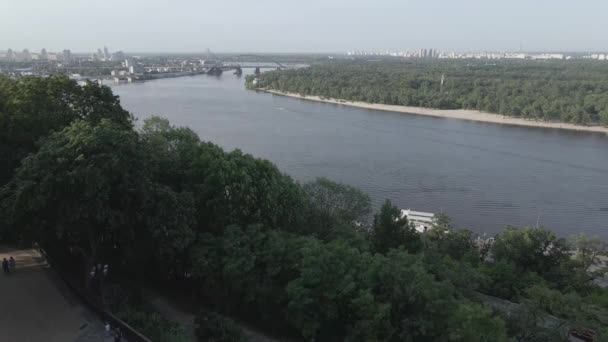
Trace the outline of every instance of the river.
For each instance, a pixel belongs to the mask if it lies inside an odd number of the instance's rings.
[[[563,237],[582,232],[608,239],[608,135],[510,126],[378,111],[308,101],[246,90],[243,79],[229,73],[217,77],[203,75],[112,86],[125,108],[133,112],[140,121],[152,115],[165,116],[175,125],[191,127],[204,140],[212,141],[228,150],[238,148],[255,156],[271,160],[283,171],[300,181],[308,181],[321,176],[355,186],[370,194],[376,209],[387,197],[400,207],[433,212],[444,212],[451,216],[456,226],[480,233],[494,234],[508,225],[542,225]]]

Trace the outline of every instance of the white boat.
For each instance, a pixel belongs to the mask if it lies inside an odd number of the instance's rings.
[[[426,212],[414,211],[410,209],[401,209],[401,218],[407,218],[408,222],[412,223],[417,232],[421,233],[425,232],[433,226],[435,222],[435,214]]]

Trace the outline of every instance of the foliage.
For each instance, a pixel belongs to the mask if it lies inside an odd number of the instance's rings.
[[[504,321],[497,317],[493,317],[488,309],[478,304],[460,304],[454,314],[453,319],[454,323],[449,326],[450,334],[450,340],[471,341],[488,341],[507,341],[506,328]]]
[[[150,308],[129,306],[125,306],[121,311],[117,312],[117,316],[133,327],[147,337],[154,341],[163,342],[185,342],[190,340],[187,335],[179,324],[168,320],[158,313],[159,312],[150,311]]]
[[[37,98],[42,128],[28,139],[39,143],[26,152],[14,150],[20,141],[14,132],[2,137],[9,140],[7,151],[15,158],[16,172],[7,172],[11,179],[0,191],[0,212],[16,233],[64,251],[70,260],[88,267],[81,272],[86,275],[92,262],[110,263],[112,272],[197,293],[204,304],[225,315],[238,317],[266,330],[298,339],[334,341],[501,341],[511,337],[521,340],[551,340],[554,336],[543,326],[546,315],[575,326],[591,327],[603,338],[608,310],[606,291],[592,285],[587,270],[604,247],[579,237],[576,241],[579,260],[573,260],[571,246],[543,228],[509,228],[497,235],[494,245],[480,243],[471,231],[454,229],[446,216],[441,215],[432,229],[419,235],[389,200],[375,214],[371,229],[364,223],[371,212],[369,197],[355,188],[323,179],[301,185],[279,171],[271,162],[255,158],[238,150],[228,152],[213,144],[201,141],[190,129],[172,126],[165,118],[147,119],[140,131],[110,115],[122,113],[117,101],[105,87],[89,91],[83,115],[61,121],[56,116],[67,106],[53,96]],[[176,341],[181,333],[137,298],[116,295],[114,310],[156,340]],[[231,322],[206,312],[207,324],[200,324],[199,334],[222,340],[240,339]],[[521,310],[507,315],[490,310],[484,305],[509,300]],[[28,122],[28,111],[5,111],[7,104],[16,106],[18,96],[0,97],[0,109]],[[1,80],[0,92],[14,86],[13,81]],[[32,84],[47,84],[33,79]]]
[[[608,124],[608,66],[601,63],[552,61],[501,61],[493,62],[447,61],[390,61],[376,62],[358,61],[317,64],[305,69],[272,71],[260,75],[256,86],[305,95],[316,95],[328,98],[384,104],[446,109],[472,109],[535,120],[560,121],[586,125],[591,124]],[[247,81],[248,87],[253,87],[251,76]]]
[[[160,314],[137,293],[132,291],[127,290],[115,284],[109,284],[104,292],[104,306],[122,320],[147,337],[154,341],[165,342],[184,342],[190,340],[184,330],[178,323],[168,320]]]
[[[392,205],[393,204],[387,199],[381,208],[379,213],[374,216],[374,221],[372,235],[373,246],[377,252],[386,253],[389,249],[403,246],[407,249],[413,252],[417,252],[421,247],[421,242],[420,237],[412,226],[408,222],[406,217],[401,217],[401,213],[400,209]]]
[[[137,134],[105,119],[95,126],[85,121],[75,121],[67,128],[48,137],[38,152],[24,159],[13,180],[9,185],[12,192],[12,219],[18,224],[26,222],[41,236],[55,236],[63,240],[67,245],[76,247],[86,259],[86,267],[90,268],[97,259],[102,248],[112,248],[114,244],[131,240],[138,220],[144,213],[141,205],[146,183],[145,164]]]
[[[197,316],[195,320],[197,337],[200,341],[219,342],[242,342],[246,341],[243,333],[237,325],[230,319],[213,312],[201,311]]]
[[[43,78],[37,77],[27,77],[14,80],[0,76],[0,186],[8,181],[19,164],[20,160],[28,154],[37,151],[37,141],[52,132],[63,129],[76,119],[85,120],[91,123],[96,124],[105,119],[125,128],[132,128],[132,116],[121,107],[117,97],[113,95],[109,88],[94,83],[90,83],[82,87],[66,77],[57,75]]]
[[[511,263],[521,270],[534,272],[540,275],[548,275],[569,260],[568,250],[564,239],[558,239],[553,233],[542,228],[523,228],[507,227],[504,231],[497,235],[495,243],[493,247],[493,252],[495,259],[499,261],[503,260]]]
[[[596,237],[588,237],[586,234],[582,233],[571,238],[572,247],[576,253],[576,258],[581,264],[584,271],[588,271],[592,266],[601,264],[600,260],[600,256],[608,256],[608,244]]]
[[[310,214],[308,222],[319,228],[319,236],[324,237],[331,233],[331,228],[343,225],[364,225],[368,220],[368,216],[371,212],[371,201],[368,195],[353,187],[346,185],[337,183],[325,178],[319,178],[312,182],[303,185],[303,189],[309,200]]]

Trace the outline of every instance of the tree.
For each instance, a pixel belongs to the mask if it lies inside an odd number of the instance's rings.
[[[474,234],[468,230],[458,230],[446,231],[439,227],[433,227],[432,229],[426,232],[425,237],[430,240],[431,246],[428,248],[435,247],[440,254],[447,255],[456,260],[460,260],[467,256],[469,261],[477,263],[480,259],[480,253],[474,239]]]
[[[608,244],[597,237],[588,237],[586,234],[582,233],[571,238],[571,244],[576,253],[575,257],[581,264],[583,271],[586,272],[593,266],[601,263],[600,256],[608,254]]]
[[[141,139],[148,151],[149,157],[152,163],[151,170],[154,174],[154,178],[178,191],[186,190],[191,192],[194,185],[196,176],[193,169],[193,165],[200,150],[200,140],[196,133],[188,128],[172,126],[167,119],[156,117],[150,117],[145,120],[141,132]]]
[[[121,107],[117,96],[113,95],[111,89],[92,82],[82,87],[65,76],[56,75],[48,77],[27,77],[16,80],[0,77],[0,186],[9,181],[22,158],[37,150],[36,141],[54,131],[60,130],[70,124],[73,120],[80,119],[96,124],[105,119],[109,120],[123,128],[128,129],[132,128],[132,116]]]
[[[493,254],[496,260],[504,260],[512,263],[517,267],[524,271],[530,271],[538,273],[540,275],[546,275],[568,262],[570,258],[565,240],[557,238],[553,233],[542,228],[533,228],[529,227],[523,228],[508,227],[503,232],[497,235],[493,248]]]
[[[506,326],[504,321],[497,317],[492,317],[490,310],[478,304],[470,303],[463,303],[458,306],[450,320],[449,325],[449,336],[451,341],[476,341],[480,342],[507,341]]]
[[[288,176],[280,172],[275,165],[265,160],[257,159],[238,150],[226,153],[213,144],[202,144],[197,151],[193,166],[194,183],[193,185],[198,214],[198,220],[201,231],[210,231],[216,233],[225,227],[233,224],[243,226],[254,224],[263,224],[267,228],[298,230],[302,229],[305,198],[300,187]]]
[[[308,222],[317,227],[313,230],[318,233],[322,237],[326,236],[330,231],[338,225],[348,225],[363,224],[366,222],[371,211],[371,201],[368,195],[353,187],[331,181],[325,178],[318,178],[313,182],[307,183],[302,187],[308,198],[310,210]]]
[[[411,252],[417,252],[421,247],[421,241],[419,236],[411,225],[409,225],[406,217],[402,217],[400,209],[392,205],[391,201],[387,199],[381,208],[379,213],[374,216],[374,221],[372,235],[372,239],[375,250],[380,253],[386,253],[389,249],[403,246]]]
[[[107,120],[102,120],[97,127],[86,121],[76,121],[66,128],[45,139],[39,151],[25,159],[9,186],[11,193],[10,197],[13,221],[16,228],[31,227],[42,244],[59,240],[65,246],[70,246],[79,252],[85,261],[85,276],[102,253],[102,249],[109,250],[125,245],[134,239],[135,229],[141,222],[147,184],[146,161],[136,133],[125,129]]]

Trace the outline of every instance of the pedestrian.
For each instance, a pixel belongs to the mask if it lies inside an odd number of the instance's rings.
[[[114,334],[114,342],[122,342],[122,333],[118,327],[116,327]]]
[[[9,260],[9,266],[10,272],[14,272],[16,268],[16,262],[12,255]]]
[[[108,337],[112,336],[111,335],[111,327],[109,322],[105,322],[104,327],[107,338]]]
[[[103,271],[102,273],[104,277],[107,277],[108,275],[109,268],[108,264],[105,264],[103,267]]]
[[[7,259],[5,258],[3,258],[2,265],[3,270],[5,274],[8,274],[9,272],[9,263]]]

